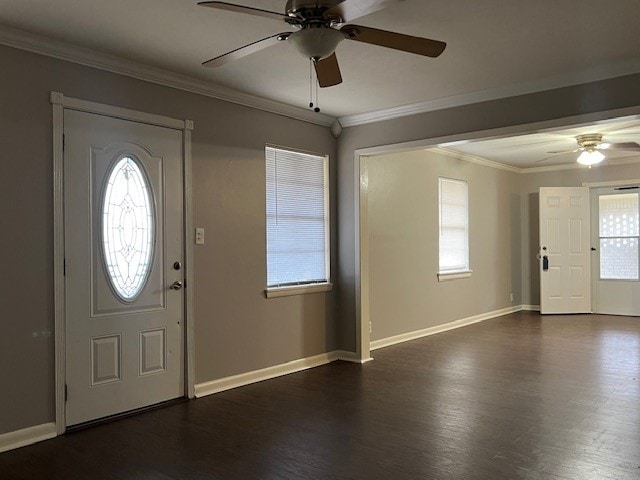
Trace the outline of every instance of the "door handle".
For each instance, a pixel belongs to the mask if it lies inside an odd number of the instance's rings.
[[[178,290],[182,289],[183,285],[184,284],[180,281],[176,281],[169,287],[174,290]]]

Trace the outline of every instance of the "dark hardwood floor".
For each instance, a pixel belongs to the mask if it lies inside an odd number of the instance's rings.
[[[523,312],[373,352],[375,361],[363,366],[340,362],[191,401],[73,433],[0,455],[0,479],[116,479],[120,480],[217,479],[613,479],[640,479],[640,318],[589,315],[549,316]]]

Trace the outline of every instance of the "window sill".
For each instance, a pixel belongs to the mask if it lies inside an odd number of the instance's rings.
[[[267,298],[276,298],[280,297],[298,295],[322,292],[330,291],[334,286],[330,283],[322,283],[318,284],[300,285],[281,287],[271,287],[266,289],[265,292]]]
[[[473,270],[467,270],[463,271],[442,272],[437,274],[439,283],[440,282],[472,277],[471,276]]]

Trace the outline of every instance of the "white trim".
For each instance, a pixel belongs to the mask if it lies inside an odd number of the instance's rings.
[[[264,290],[267,298],[275,298],[313,293],[324,292],[332,290],[334,284],[328,283],[321,283],[317,284],[300,285],[279,287],[270,287]]]
[[[463,327],[497,317],[517,312],[522,310],[522,306],[513,306],[469,317],[444,324],[393,336],[371,342],[371,350],[375,350],[381,348],[416,339]]]
[[[51,102],[55,104],[61,104],[64,108],[84,112],[103,115],[130,121],[181,130],[189,131],[193,129],[193,122],[189,120],[183,120],[124,108],[78,99],[66,97],[61,93],[57,92],[51,92]]]
[[[515,173],[522,173],[522,168],[508,165],[494,161],[486,159],[482,157],[449,149],[444,147],[433,147],[428,149],[428,151],[440,154],[462,160],[472,163]]]
[[[338,350],[331,353],[337,355],[337,360],[354,363],[361,364],[367,363],[374,360],[370,356],[361,360],[360,356],[357,353],[340,350]]]
[[[302,108],[236,91],[207,81],[200,80],[166,70],[142,64],[107,54],[5,26],[0,26],[0,44],[86,66],[165,86],[276,114],[319,125],[329,127],[337,120],[333,117]]]
[[[191,131],[194,126],[193,121],[176,119],[93,102],[65,97],[61,92],[49,92],[53,111],[53,148],[54,256],[54,309],[55,341],[55,387],[56,431],[59,436],[66,431],[65,399],[66,368],[65,363],[65,344],[66,340],[64,260],[64,187],[63,183],[64,167],[63,137],[64,131],[64,109],[76,110],[180,130],[183,132],[183,159],[184,225],[184,247],[187,281],[189,292],[195,292],[193,266],[193,246],[189,236],[192,231],[193,217],[191,180]],[[195,362],[194,311],[193,294],[189,294],[185,288],[185,356],[185,394],[190,398],[194,397]],[[2,31],[0,27],[0,41]]]
[[[523,311],[538,311],[538,313],[541,309],[540,305],[528,305],[522,304],[524,305],[521,305]]]
[[[65,366],[65,293],[64,268],[64,212],[63,165],[64,161],[63,142],[64,127],[63,122],[64,115],[63,98],[61,93],[51,92],[50,99],[52,104],[53,152],[53,227],[54,299],[55,377],[55,422],[57,434],[63,434],[66,428],[65,415],[65,385],[66,381]]]
[[[330,127],[337,121],[343,127],[355,126],[488,101],[609,79],[640,72],[640,59],[633,59],[629,61],[607,66],[600,66],[586,70],[540,80],[473,92],[432,100],[423,101],[396,107],[334,118],[328,115],[241,92],[209,82],[146,65],[53,39],[6,26],[0,26],[0,44],[54,58],[173,88],[237,104],[323,126]]]
[[[355,307],[356,313],[356,349],[359,360],[363,362],[370,358],[370,318],[369,309],[370,305],[369,298],[369,234],[368,177],[368,164],[366,156],[361,156],[357,150],[355,156],[355,172],[354,177],[355,183],[354,202],[355,226],[356,232],[355,239],[355,269],[356,303]]]
[[[195,385],[195,397],[198,398],[228,390],[309,369],[328,364],[338,360],[360,364],[366,363],[373,360],[370,356],[365,359],[360,359],[357,353],[339,350],[329,352],[284,363],[215,380],[201,383]]]
[[[437,275],[439,282],[449,281],[459,279],[468,278],[472,276],[473,270],[465,270],[467,271],[444,272],[439,272]]]
[[[584,187],[594,188],[607,187],[616,187],[633,186],[640,185],[640,179],[630,179],[628,180],[616,180],[612,181],[592,182],[583,182],[582,185]]]
[[[186,337],[185,342],[186,350],[186,394],[188,398],[195,398],[195,303],[194,296],[195,290],[194,253],[194,242],[192,236],[194,229],[194,219],[192,173],[192,146],[191,133],[194,127],[193,121],[185,119],[183,133],[183,197],[184,235],[183,235],[185,250],[185,287],[184,291],[185,299],[185,331]]]
[[[47,423],[11,432],[0,434],[0,453],[15,449],[53,438],[57,436],[55,423]]]
[[[198,398],[231,389],[289,374],[327,364],[339,359],[336,352],[330,352],[304,358],[273,366],[257,370],[247,372],[195,385],[195,396]]]
[[[568,74],[549,77],[544,79],[505,86],[425,101],[363,113],[339,117],[338,120],[343,127],[349,127],[388,120],[440,110],[528,94],[610,79],[640,72],[640,58],[616,64],[592,68]]]
[[[526,174],[533,173],[579,169],[589,169],[589,167],[575,162],[568,164],[557,165],[538,167],[529,167],[520,169],[520,173]],[[622,157],[618,158],[606,159],[603,163],[593,166],[593,168],[600,168],[610,166],[629,164],[635,164],[640,163],[640,157]]]

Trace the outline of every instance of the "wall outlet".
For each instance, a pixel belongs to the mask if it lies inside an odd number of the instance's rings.
[[[196,228],[195,231],[195,244],[198,245],[204,245],[205,243],[205,229],[203,228]]]
[[[513,293],[510,293],[510,301],[512,302],[514,301],[514,297]]]

